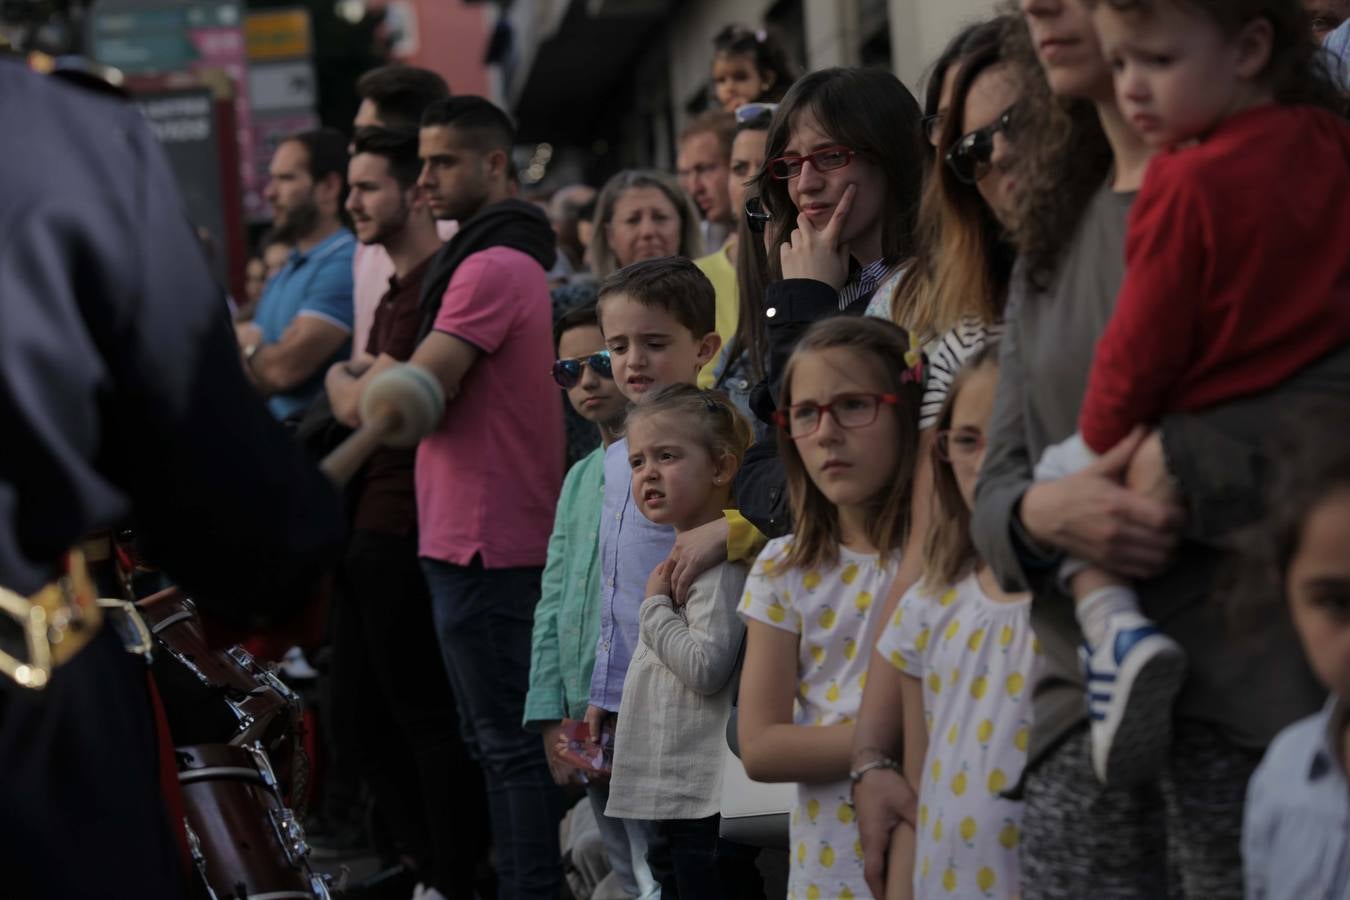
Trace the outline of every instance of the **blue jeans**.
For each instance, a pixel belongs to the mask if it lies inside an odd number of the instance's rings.
[[[563,812],[561,794],[553,783],[536,735],[526,732],[522,725],[530,659],[533,611],[539,597],[541,568],[485,569],[478,558],[466,567],[424,558],[421,562],[432,599],[435,628],[459,711],[464,742],[469,753],[482,767],[487,789],[493,841],[496,853],[500,900],[557,900],[562,882],[558,827]]]

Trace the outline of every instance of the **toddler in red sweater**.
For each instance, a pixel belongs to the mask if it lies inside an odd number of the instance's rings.
[[[1350,125],[1342,116],[1344,102],[1321,67],[1299,0],[1094,0],[1093,18],[1103,49],[1114,70],[1118,105],[1126,122],[1157,151],[1127,221],[1125,277],[1113,315],[1097,346],[1076,436],[1046,452],[1036,470],[1042,481],[1078,471],[1141,425],[1153,425],[1165,413],[1195,410],[1271,388],[1350,340],[1350,201]],[[1156,775],[1170,745],[1171,706],[1185,676],[1182,648],[1142,614],[1130,584],[1085,562],[1069,560],[1060,571],[1075,597],[1077,619],[1082,629],[1094,767],[1104,784],[1127,787]]]

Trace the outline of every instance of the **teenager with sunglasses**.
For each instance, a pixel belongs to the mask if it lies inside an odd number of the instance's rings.
[[[1012,281],[1001,348],[1002,374],[972,521],[973,541],[1006,587],[1025,585],[1033,589],[1032,622],[1045,651],[1045,674],[1036,690],[1024,790],[1027,805],[1022,836],[1023,900],[1054,897],[1242,897],[1240,833],[1245,787],[1262,749],[1282,726],[1315,711],[1324,697],[1306,671],[1297,643],[1274,607],[1251,638],[1236,644],[1221,605],[1210,598],[1232,531],[1262,516],[1263,439],[1293,397],[1345,389],[1350,355],[1340,351],[1273,391],[1196,413],[1164,416],[1155,435],[1128,437],[1085,471],[1032,485],[1032,467],[1047,445],[1073,435],[1099,334],[1112,314],[1123,273],[1126,218],[1151,156],[1122,113],[1084,0],[1021,0],[1025,25],[1010,36],[1009,53],[1027,75],[1019,117],[1017,177],[1023,182],[1017,216],[1020,260]],[[1078,650],[1084,638],[1056,575],[1066,554],[1137,580],[1141,605],[1186,652],[1191,673],[1176,704],[1165,766],[1155,779],[1133,787],[1105,787],[1094,774],[1089,747],[1087,693]]]
[[[568,471],[557,505],[539,601],[534,612],[529,682],[524,711],[524,727],[541,734],[544,752],[555,782],[566,785],[575,772],[559,755],[561,720],[584,718],[600,628],[600,572],[596,526],[602,514],[604,450],[619,437],[627,401],[614,382],[609,358],[593,301],[563,313],[553,328],[558,357],[551,368],[551,375],[577,414],[597,431],[602,444],[580,460]],[[623,823],[604,815],[607,794],[604,785],[586,786],[609,863],[627,896],[638,896]]]

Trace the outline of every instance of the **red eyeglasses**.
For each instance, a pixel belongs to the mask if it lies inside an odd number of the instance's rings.
[[[770,176],[777,180],[787,180],[799,176],[804,162],[809,161],[816,171],[830,171],[848,166],[857,154],[851,149],[840,146],[833,146],[824,148],[803,156],[782,156],[769,161],[767,165]]]
[[[773,417],[775,424],[787,431],[791,438],[798,439],[808,437],[817,431],[826,413],[832,415],[840,428],[851,429],[865,427],[874,423],[882,405],[897,405],[898,397],[894,394],[847,393],[838,395],[826,403],[802,402],[775,411]]]

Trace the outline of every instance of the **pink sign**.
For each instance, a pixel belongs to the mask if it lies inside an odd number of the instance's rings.
[[[214,68],[223,70],[233,83],[235,90],[235,114],[239,152],[240,175],[246,219],[255,219],[254,207],[262,205],[261,197],[262,183],[258,180],[255,152],[256,141],[253,128],[249,89],[246,43],[242,27],[223,27],[189,28],[187,34],[188,38],[199,57],[192,69]]]

